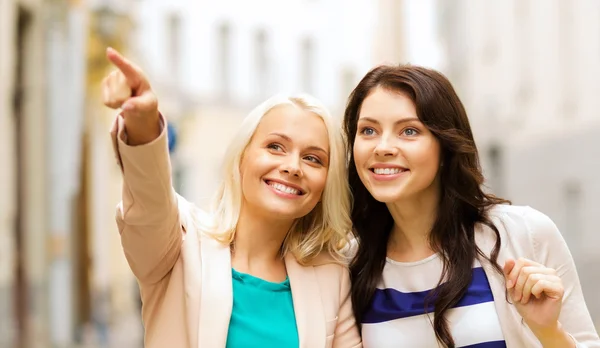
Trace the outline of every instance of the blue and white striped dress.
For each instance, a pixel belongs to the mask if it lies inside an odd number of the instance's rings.
[[[407,347],[414,348],[430,348],[439,346],[433,328],[433,302],[429,301],[429,314],[425,314],[424,307],[427,295],[437,284],[441,275],[443,265],[438,253],[423,260],[409,263],[396,262],[388,258],[384,268],[382,280],[379,284],[368,312],[364,316],[362,326],[363,344],[365,348]],[[494,304],[494,300],[487,277],[479,262],[475,261],[472,271],[472,280],[464,297],[446,314],[456,347],[483,348],[506,348],[506,346]]]

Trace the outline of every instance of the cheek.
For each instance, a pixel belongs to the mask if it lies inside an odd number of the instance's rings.
[[[265,165],[263,163],[259,158],[253,158],[252,160],[246,161],[240,164],[239,171],[241,184],[244,191],[246,191],[253,188],[255,184],[256,180],[260,179],[265,173],[264,172]]]
[[[362,167],[365,165],[366,161],[369,157],[370,152],[369,151],[364,144],[359,141],[355,141],[353,148],[354,161],[357,168],[357,169]]]
[[[245,198],[252,190],[252,186],[250,185],[251,186],[247,185],[252,181],[247,180],[249,176],[247,172],[245,167],[241,166],[240,169],[240,183],[242,191],[242,194]]]
[[[437,143],[433,143],[428,146],[423,147],[414,158],[417,159],[418,167],[422,169],[423,173],[427,175],[428,178],[434,178],[438,174],[439,170],[440,162],[439,146]]]
[[[310,177],[310,181],[311,191],[314,193],[318,194],[320,196],[323,192],[325,188],[327,180],[327,172],[323,170],[323,171],[316,172],[311,174]]]
[[[275,166],[275,161],[266,154],[262,153],[258,153],[254,154],[250,154],[246,159],[240,166],[241,173],[245,173],[245,175],[260,175],[263,171],[268,170]]]

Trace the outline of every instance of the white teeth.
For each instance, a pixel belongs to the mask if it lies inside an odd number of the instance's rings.
[[[401,171],[400,168],[375,168],[374,171],[375,174],[386,175],[390,175],[397,174]]]
[[[271,182],[270,181],[269,185],[281,192],[298,195],[299,193],[299,191],[297,189],[289,187],[279,183]]]

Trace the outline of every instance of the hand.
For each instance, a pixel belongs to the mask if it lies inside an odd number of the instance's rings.
[[[159,119],[158,102],[143,71],[138,67],[112,48],[108,48],[106,54],[108,59],[117,69],[109,74],[102,82],[102,89],[103,103],[107,106],[113,109],[121,108],[121,114],[124,119],[128,142],[131,145],[138,145],[150,142],[160,135],[161,128]]]
[[[539,332],[546,332],[560,327],[558,320],[561,309],[564,292],[564,288],[561,280],[554,269],[545,267],[543,265],[527,259],[521,258],[516,261],[511,259],[507,260],[504,266],[504,273],[508,292],[517,310],[527,324],[534,333]]]

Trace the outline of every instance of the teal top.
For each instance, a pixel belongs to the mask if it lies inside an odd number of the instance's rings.
[[[262,347],[295,348],[299,347],[299,341],[293,304],[289,279],[279,283],[269,282],[251,275],[238,272],[232,268],[233,290],[233,307],[229,325],[226,348],[243,348]]]

